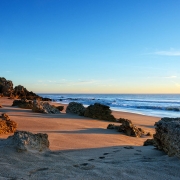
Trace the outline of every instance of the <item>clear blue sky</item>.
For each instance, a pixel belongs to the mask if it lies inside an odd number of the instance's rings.
[[[25,0],[0,0],[0,68],[1,66],[0,76],[13,81],[15,85],[21,84],[29,90],[36,92],[75,93],[180,93],[180,0]]]

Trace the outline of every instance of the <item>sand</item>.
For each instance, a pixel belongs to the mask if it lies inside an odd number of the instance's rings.
[[[26,179],[39,180],[54,179],[52,180],[67,179],[77,180],[84,179],[92,180],[107,179],[121,179],[125,180],[134,179],[138,180],[151,179],[166,180],[173,179],[180,179],[180,160],[175,157],[169,157],[161,151],[156,150],[153,146],[143,146],[143,142],[148,138],[146,137],[140,138],[130,137],[117,132],[114,130],[105,129],[110,122],[81,117],[79,116],[66,114],[65,111],[57,115],[34,113],[30,110],[11,107],[13,100],[5,98],[0,98],[0,103],[3,107],[0,111],[0,113],[5,112],[18,124],[18,130],[23,130],[35,133],[41,132],[48,134],[50,143],[50,150],[42,153],[31,153],[29,152],[19,153],[7,146],[0,144],[0,162],[1,166],[0,171],[0,179]],[[131,120],[136,125],[154,134],[154,123],[161,119],[160,118],[123,112],[117,112],[113,111],[113,115],[117,118],[126,118]],[[10,134],[6,135],[0,135],[0,139],[3,140],[7,138]]]

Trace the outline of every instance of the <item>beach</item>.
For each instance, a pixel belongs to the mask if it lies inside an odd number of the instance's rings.
[[[13,121],[15,121],[18,125],[17,131],[29,131],[33,133],[47,133],[50,144],[50,150],[42,153],[33,153],[27,152],[19,153],[4,145],[0,144],[1,162],[0,179],[84,179],[144,179],[179,179],[180,175],[180,162],[178,158],[174,157],[168,157],[164,152],[156,150],[153,146],[142,146],[145,140],[153,137],[148,137],[138,138],[125,135],[114,130],[107,129],[108,124],[112,122],[88,118],[80,116],[65,113],[64,109],[61,114],[47,114],[35,113],[28,109],[23,109],[11,106],[13,101],[5,97],[0,98],[0,104],[4,107],[0,109],[0,113],[7,113]],[[155,133],[154,124],[161,119],[159,117],[147,116],[131,113],[113,111],[112,114],[117,118],[123,118],[130,119],[135,126],[143,128],[147,132]],[[0,135],[2,141],[12,134],[8,134],[4,135]],[[51,104],[60,105],[59,103],[51,102]],[[63,104],[64,107],[68,106]]]

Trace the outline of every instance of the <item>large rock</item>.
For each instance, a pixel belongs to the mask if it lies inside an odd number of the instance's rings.
[[[122,118],[118,119],[118,121],[123,124],[121,126],[120,124],[118,131],[121,132],[122,132],[129,136],[138,137],[143,137],[141,136],[145,135],[144,129],[143,131],[141,128],[137,128],[136,126],[132,124],[131,120],[126,119]]]
[[[110,107],[108,106],[97,103],[93,104],[95,105],[91,105],[86,108],[84,115],[85,117],[89,117],[95,119],[105,120],[110,121],[116,121],[116,120],[112,114],[111,115],[112,111],[111,112]]]
[[[20,99],[22,100],[14,100],[12,106],[17,106],[21,108],[28,109],[32,109],[33,107],[33,101],[29,101],[25,99]]]
[[[66,113],[75,114],[80,115],[78,116],[83,116],[86,108],[80,103],[74,102],[70,102],[67,107],[66,109]]]
[[[13,85],[12,81],[8,80],[7,81],[4,77],[0,77],[0,92],[1,96],[10,96],[13,90]]]
[[[5,113],[3,113],[0,117],[0,134],[14,133],[16,131],[17,127],[17,123],[11,120],[10,120],[9,116]]]
[[[180,157],[180,118],[162,118],[160,121],[155,123],[155,128],[156,132],[154,135],[155,146],[160,150],[162,150],[170,156],[175,156]]]
[[[60,114],[60,111],[58,109],[51,105],[47,102],[40,101],[36,100],[33,101],[33,106],[32,111],[35,112],[41,113],[52,114]]]
[[[16,131],[13,136],[8,137],[7,142],[8,140],[8,144],[14,146],[18,152],[26,151],[37,152],[41,151],[48,150],[49,146],[48,134],[43,134],[41,133],[35,134],[25,131]]]

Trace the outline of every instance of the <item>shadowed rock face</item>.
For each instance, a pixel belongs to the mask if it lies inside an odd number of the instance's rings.
[[[48,136],[47,134],[43,134],[41,133],[35,134],[25,131],[16,131],[13,136],[8,137],[8,139],[7,140],[9,145],[13,145],[16,149],[18,152],[27,151],[43,151],[48,149],[49,147],[49,143]]]
[[[129,136],[138,137],[143,137],[141,136],[145,135],[145,133],[143,129],[139,128],[138,128],[134,125],[132,124],[131,120],[121,118],[117,120],[119,121],[118,122],[122,123],[123,124],[119,126],[118,131],[121,132],[122,132]]]
[[[155,123],[155,128],[156,132],[154,135],[155,146],[160,150],[162,150],[170,156],[175,156],[180,157],[180,118],[162,118],[160,121]]]
[[[20,99],[22,100],[14,100],[12,106],[17,106],[21,108],[28,109],[32,109],[33,107],[33,101],[29,101],[25,99]]]
[[[0,78],[0,92],[1,96],[10,96],[13,90],[13,85],[12,81],[6,80],[5,78],[1,77]]]
[[[9,116],[5,113],[3,113],[0,117],[0,134],[14,133],[16,131],[17,127],[17,123],[11,120],[10,120]]]
[[[89,117],[95,119],[105,120],[110,121],[114,121],[116,120],[112,114],[111,116],[112,111],[111,111],[109,106],[104,105],[97,103],[93,104],[95,105],[91,105],[86,108],[84,115],[85,117]]]
[[[36,100],[33,101],[33,106],[32,111],[35,112],[39,113],[54,114],[60,114],[60,111],[56,108],[48,103],[49,102],[44,102]]]
[[[85,108],[81,103],[74,102],[70,102],[67,107],[66,109],[66,113],[75,114],[79,115],[80,116],[84,116]]]

